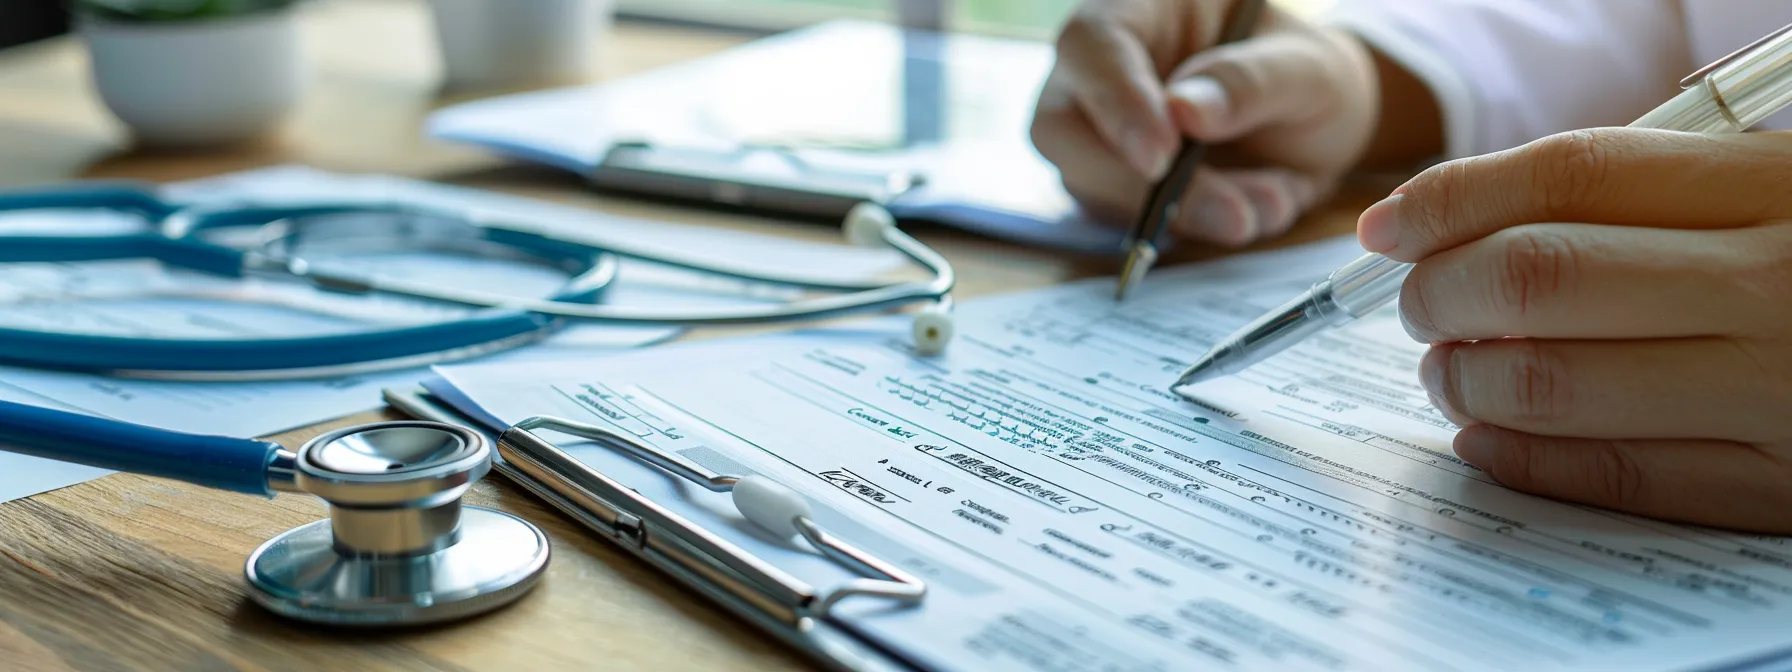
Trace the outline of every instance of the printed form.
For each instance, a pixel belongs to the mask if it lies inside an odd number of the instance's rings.
[[[1165,387],[1209,344],[1362,252],[1350,239],[1157,273],[1135,299],[1116,306],[1110,279],[967,302],[958,311],[960,335],[941,358],[913,357],[902,317],[834,330],[698,343],[543,366],[442,366],[436,386],[500,424],[546,414],[614,426],[722,472],[766,474],[810,497],[822,527],[928,580],[925,603],[905,609],[858,596],[840,604],[848,623],[927,668],[961,670],[1416,670],[1700,669],[1785,656],[1792,622],[1792,541],[1667,524],[1507,491],[1452,455],[1452,427],[1428,403],[1415,372],[1424,347],[1406,337],[1392,308],[1342,331],[1317,337],[1240,376],[1199,387],[1200,404],[1175,397]],[[717,495],[569,437],[547,435],[569,453],[783,569],[825,587],[846,577],[802,545],[756,532]]]

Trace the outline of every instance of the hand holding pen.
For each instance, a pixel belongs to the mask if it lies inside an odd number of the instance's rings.
[[[1217,347],[1185,380],[1239,370],[1312,334],[1344,324],[1395,299],[1411,338],[1430,345],[1417,375],[1432,404],[1455,425],[1454,452],[1502,484],[1523,492],[1661,519],[1782,534],[1792,533],[1792,426],[1785,413],[1792,396],[1792,133],[1738,133],[1792,103],[1792,34],[1789,29],[1689,79],[1685,92],[1628,127],[1571,132],[1424,172],[1362,215],[1358,233],[1369,254]]]
[[[1193,243],[1240,246],[1285,232],[1303,211],[1327,197],[1341,176],[1371,153],[1377,119],[1375,68],[1367,47],[1344,32],[1312,26],[1269,4],[1250,22],[1246,4],[1232,0],[1109,0],[1087,3],[1070,19],[1058,40],[1057,62],[1045,85],[1031,129],[1035,145],[1061,172],[1068,191],[1098,220],[1126,228],[1169,211],[1166,236]],[[1184,164],[1194,170],[1174,171],[1175,158],[1187,142],[1207,149]],[[1148,205],[1155,185],[1178,197],[1172,209]],[[1251,37],[1220,45],[1230,31]]]
[[[1319,332],[1347,324],[1395,300],[1416,258],[1382,256],[1401,246],[1397,230],[1386,222],[1401,206],[1406,188],[1445,176],[1461,167],[1446,165],[1429,170],[1363,214],[1359,234],[1371,253],[1343,267],[1307,292],[1265,315],[1218,343],[1184,372],[1172,389],[1239,372]],[[1712,134],[1741,133],[1792,103],[1792,28],[1791,24],[1689,76],[1681,83],[1684,91],[1631,124],[1630,128]],[[1565,176],[1556,184],[1507,186],[1567,197],[1559,192],[1584,186]],[[1566,135],[1545,139],[1515,152],[1567,145],[1572,152],[1579,136]],[[1541,173],[1547,175],[1571,175],[1567,169]],[[1568,160],[1584,162],[1585,156],[1570,155]]]

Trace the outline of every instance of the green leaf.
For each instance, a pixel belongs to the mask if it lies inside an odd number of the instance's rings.
[[[125,22],[156,22],[198,20],[245,15],[286,8],[295,4],[300,0],[73,0],[76,9],[88,15],[107,20]]]

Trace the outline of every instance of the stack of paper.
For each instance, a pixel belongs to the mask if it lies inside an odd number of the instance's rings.
[[[930,592],[920,608],[898,609],[869,597],[842,602],[848,625],[927,668],[960,670],[1177,669],[1376,670],[1677,670],[1786,659],[1792,611],[1792,541],[1679,526],[1534,498],[1505,489],[1449,453],[1454,429],[1429,405],[1415,373],[1423,348],[1407,339],[1391,311],[1301,345],[1245,374],[1201,388],[1203,403],[1188,403],[1165,390],[1186,362],[1213,341],[1362,252],[1351,240],[1167,271],[1127,304],[1115,305],[1108,279],[965,303],[957,314],[960,335],[943,357],[912,356],[901,317],[851,328],[679,345],[604,358],[520,366],[442,366],[430,389],[495,429],[541,414],[612,427],[725,474],[767,475],[810,498],[822,528],[928,580]],[[730,500],[591,443],[549,433],[572,456],[806,582],[831,587],[850,577],[798,540],[777,540],[734,513]]]

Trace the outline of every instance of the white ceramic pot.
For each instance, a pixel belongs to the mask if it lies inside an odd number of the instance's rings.
[[[445,89],[504,88],[525,85],[585,82],[594,73],[601,39],[613,22],[613,0],[431,0],[433,19],[443,71]]]
[[[78,29],[89,49],[93,80],[104,103],[144,144],[187,147],[239,142],[272,132],[297,105],[304,87],[305,71],[295,10],[289,9],[236,17],[188,21],[129,23],[82,18]]]

